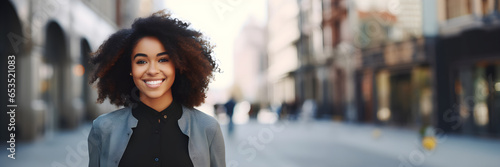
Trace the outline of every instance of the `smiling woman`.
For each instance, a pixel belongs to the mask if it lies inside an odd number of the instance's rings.
[[[219,71],[218,66],[212,56],[212,46],[205,40],[200,32],[188,28],[189,24],[173,18],[168,14],[158,12],[146,18],[140,18],[136,20],[130,29],[123,29],[110,36],[108,40],[104,42],[91,60],[96,67],[90,80],[91,84],[95,82],[99,92],[98,102],[102,103],[107,97],[111,103],[124,108],[99,116],[93,123],[88,139],[90,166],[121,166],[225,166],[224,142],[218,122],[213,118],[193,108],[204,102],[208,85],[214,73]]]
[[[140,101],[158,111],[160,111],[168,107],[173,100],[171,88],[174,82],[175,76],[175,65],[169,60],[169,56],[159,40],[156,37],[148,36],[140,39],[134,48],[132,54],[132,71],[131,75],[135,84],[139,90],[140,94]]]

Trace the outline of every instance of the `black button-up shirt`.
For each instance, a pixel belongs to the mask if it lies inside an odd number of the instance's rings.
[[[164,167],[168,166],[177,167],[192,167],[193,165],[188,153],[188,145],[189,137],[183,134],[178,125],[178,120],[182,115],[182,106],[174,101],[173,101],[171,105],[164,110],[159,112],[140,102],[136,108],[132,109],[132,115],[139,120],[135,128],[134,128],[126,149],[119,163],[119,167],[142,167],[153,166]]]

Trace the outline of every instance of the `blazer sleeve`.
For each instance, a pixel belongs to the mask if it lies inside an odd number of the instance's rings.
[[[89,167],[99,167],[100,165],[101,144],[101,140],[100,133],[97,131],[99,130],[96,126],[94,121],[88,137],[88,142],[89,162]]]
[[[209,148],[210,154],[210,167],[224,167],[226,166],[225,157],[225,150],[224,139],[221,130],[220,126],[217,122],[214,135],[210,145],[210,150]]]

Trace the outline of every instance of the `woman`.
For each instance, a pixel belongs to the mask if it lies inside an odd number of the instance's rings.
[[[220,71],[212,55],[212,46],[203,38],[201,33],[188,28],[188,23],[170,17],[170,15],[159,12],[145,18],[140,18],[135,21],[130,29],[123,29],[110,36],[100,47],[90,62],[97,67],[91,77],[90,84],[97,82],[96,86],[98,90],[98,103],[102,103],[107,97],[111,103],[124,108],[99,116],[93,123],[88,139],[89,155],[89,167],[166,166],[189,166],[202,167],[209,166],[214,167],[225,166],[225,150],[223,138],[219,124],[215,119],[193,108],[204,102],[208,85],[214,73]]]

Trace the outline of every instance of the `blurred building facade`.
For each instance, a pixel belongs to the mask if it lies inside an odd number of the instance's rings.
[[[235,41],[234,48],[234,74],[235,86],[231,91],[231,96],[238,101],[242,101],[244,100],[249,101],[255,104],[260,104],[268,102],[268,98],[266,74],[267,65],[266,48],[266,29],[265,25],[254,18],[250,17],[243,26]]]
[[[428,31],[424,35],[429,44],[436,43],[428,52],[435,55],[432,61],[434,81],[436,119],[435,124],[444,130],[479,135],[500,135],[500,49],[498,45],[500,41],[500,2],[496,0],[464,0],[456,2],[447,0],[434,3],[424,4],[430,6],[434,5],[437,10],[438,17],[428,22]]]
[[[327,74],[329,73],[329,55],[326,55],[323,50],[323,38],[322,23],[323,13],[321,0],[301,0],[298,1],[300,8],[299,26],[300,34],[300,38],[298,42],[298,52],[299,66],[296,72],[297,76],[297,96],[299,101],[314,100],[317,110],[313,112],[315,117],[322,117],[331,115],[332,94],[331,93],[330,88],[331,83]]]
[[[353,78],[347,76],[351,76],[354,70],[353,60],[354,52],[353,47],[349,44],[351,40],[348,21],[349,22],[347,6],[348,8],[347,2],[342,0],[322,0],[322,20],[321,27],[323,31],[323,53],[326,60],[319,61],[325,63],[326,70],[323,74],[328,88],[323,92],[327,95],[324,101],[330,103],[326,109],[330,109],[330,112],[325,112],[336,120],[347,120],[351,121],[355,118],[354,94],[352,85],[354,82]]]
[[[416,129],[427,126],[432,126],[448,132],[453,132],[486,135],[500,135],[499,124],[499,91],[494,87],[498,82],[498,72],[500,56],[500,50],[496,45],[499,38],[498,34],[499,28],[498,1],[465,0],[460,2],[443,0],[433,1],[405,0],[407,1],[351,1],[349,8],[349,17],[352,35],[350,43],[354,48],[354,58],[356,73],[352,76],[355,80],[356,112],[357,120],[363,122],[371,122],[408,127]]]
[[[268,105],[275,106],[279,105],[285,102],[289,103],[293,103],[296,98],[300,86],[295,85],[297,82],[303,80],[298,78],[297,69],[299,68],[298,47],[298,41],[300,37],[299,24],[299,6],[296,1],[284,0],[269,0],[268,5],[267,43],[267,65],[266,69],[267,77],[267,87],[263,90],[267,90],[268,104],[263,104],[264,106]]]
[[[75,128],[86,120],[90,120],[103,113],[112,111],[116,108],[108,103],[101,105],[96,105],[97,94],[96,89],[88,85],[88,75],[92,68],[88,65],[89,53],[95,51],[106,38],[120,27],[127,27],[133,18],[151,13],[155,5],[151,5],[149,10],[136,8],[144,3],[157,3],[150,0],[137,1],[125,0],[99,1],[95,0],[50,0],[46,1],[26,0],[14,0],[10,1],[1,1],[1,20],[5,26],[1,26],[1,35],[9,37],[1,39],[1,55],[16,55],[16,135],[19,140],[30,140],[49,135],[53,132],[62,129]],[[7,106],[6,89],[1,89],[1,107]],[[7,70],[2,67],[1,72],[2,81],[1,86],[6,87]],[[0,133],[2,140],[7,138],[8,133],[3,127]],[[9,121],[7,117],[1,117],[0,123],[6,125]],[[2,66],[7,64],[7,59],[1,59]]]
[[[303,0],[289,1],[269,0],[268,39],[267,51],[268,61],[268,85],[270,102],[276,104],[296,102],[299,106],[311,98],[317,105],[316,117],[321,118],[392,125],[417,129],[430,126],[449,132],[485,135],[500,135],[500,70],[500,50],[498,46],[500,21],[498,0],[463,0],[459,1],[445,0],[386,0],[374,1],[352,0]]]
[[[419,126],[423,122],[428,125],[431,117],[432,107],[429,60],[424,51],[424,41],[421,34],[422,28],[422,10],[420,1],[410,0],[406,1],[381,1],[373,2],[366,7],[362,9],[362,1],[353,2],[350,13],[357,21],[350,23],[357,32],[354,32],[353,45],[359,52],[360,56],[358,66],[356,67],[355,82],[358,109],[357,116],[358,120],[372,122],[395,124],[399,126]]]

